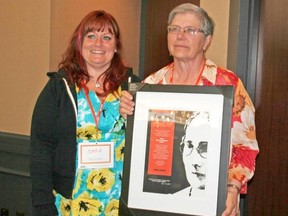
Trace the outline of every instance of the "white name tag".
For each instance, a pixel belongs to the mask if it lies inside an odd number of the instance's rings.
[[[89,169],[108,168],[112,168],[114,164],[114,143],[112,142],[99,142],[95,143],[79,143],[78,148],[78,169]]]

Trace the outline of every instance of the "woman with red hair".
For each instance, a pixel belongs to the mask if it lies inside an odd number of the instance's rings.
[[[39,96],[35,106],[32,119],[31,136],[31,161],[30,166],[32,185],[32,195],[33,215],[118,215],[119,200],[121,189],[121,179],[123,164],[123,151],[125,143],[125,120],[119,113],[119,103],[122,90],[126,88],[128,77],[132,82],[140,79],[133,74],[132,70],[124,65],[121,58],[121,46],[119,26],[112,15],[99,9],[90,13],[82,20],[75,30],[63,59],[59,65],[59,71],[48,73],[49,80]]]

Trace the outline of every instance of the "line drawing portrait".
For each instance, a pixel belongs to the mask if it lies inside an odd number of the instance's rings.
[[[188,183],[189,181],[190,186],[174,194],[177,195],[193,197],[197,196],[197,197],[205,195],[205,188],[207,155],[209,139],[210,134],[209,131],[210,126],[209,121],[209,113],[202,111],[200,112],[194,112],[187,120],[184,126],[184,134],[181,141],[179,149],[182,154],[182,158],[185,169],[186,176]]]

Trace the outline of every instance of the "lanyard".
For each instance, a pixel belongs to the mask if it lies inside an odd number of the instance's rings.
[[[202,77],[203,72],[206,64],[204,63],[202,67],[199,75],[196,81],[195,85],[198,85],[199,82],[201,77]],[[170,77],[169,84],[173,84],[173,78],[174,72],[174,68],[173,66]]]
[[[98,111],[97,116],[96,115],[96,114],[92,105],[90,98],[88,94],[88,91],[85,91],[85,95],[90,108],[91,112],[93,116],[96,127],[96,140],[98,140],[98,135],[99,127],[98,127],[101,114],[103,110],[103,107],[105,102],[106,96],[101,100],[101,102],[100,107]]]

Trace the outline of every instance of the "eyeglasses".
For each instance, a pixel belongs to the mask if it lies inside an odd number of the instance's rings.
[[[198,147],[197,146],[196,150],[191,140],[187,140],[189,141],[181,142],[180,145],[180,151],[183,155],[187,156],[191,155],[191,154],[194,149],[197,151],[197,152],[201,157],[206,159],[207,157],[207,148],[208,142],[206,141],[200,141]]]
[[[175,25],[169,25],[167,29],[168,31],[168,33],[176,34],[180,33],[181,29],[183,29],[183,32],[188,34],[191,35],[196,35],[198,32],[203,33],[204,33],[204,31],[200,29],[196,29],[196,28],[190,26],[182,27]]]

